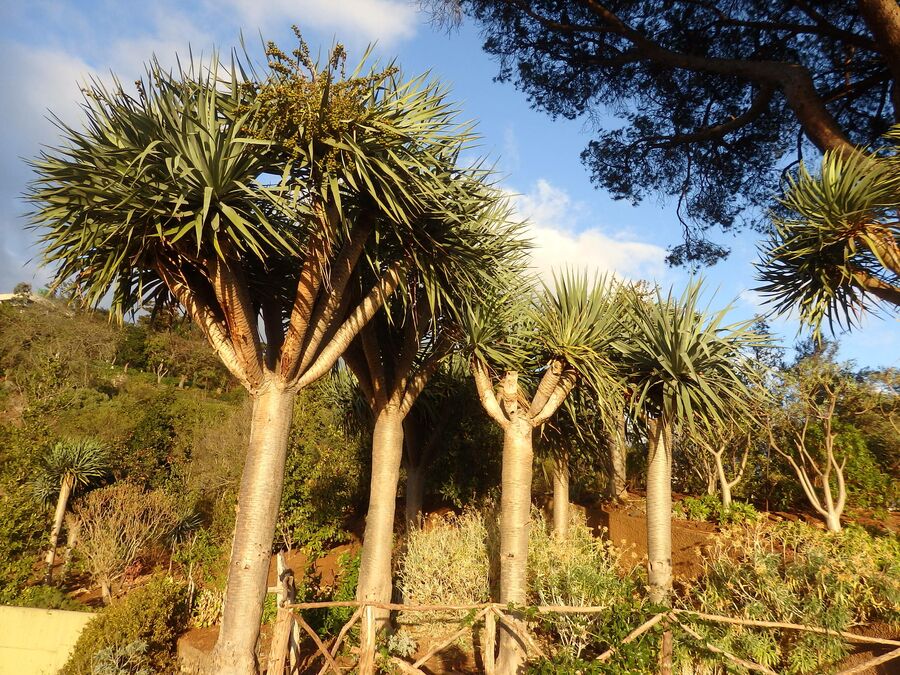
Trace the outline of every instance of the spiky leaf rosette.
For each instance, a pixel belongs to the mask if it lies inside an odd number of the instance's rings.
[[[798,311],[801,319],[819,338],[822,324],[826,320],[833,333],[836,326],[850,328],[856,325],[864,312],[883,308],[895,313],[900,304],[900,152],[900,129],[898,125],[886,137],[893,145],[888,154],[827,152],[823,158],[820,172],[816,176],[801,165],[796,177],[790,180],[779,209],[773,213],[774,232],[762,248],[758,277],[763,283],[757,290],[768,296],[778,312]]]
[[[302,261],[338,250],[354,226],[364,223],[379,242],[390,240],[406,268],[419,267],[426,278],[452,274],[455,267],[488,270],[493,261],[481,248],[496,235],[477,226],[503,216],[509,210],[481,167],[458,168],[458,156],[475,140],[470,125],[459,123],[443,87],[422,77],[400,82],[396,68],[378,70],[361,64],[349,78],[343,75],[343,51],[338,46],[324,66],[305,62],[289,68],[275,50],[266,76],[261,80],[235,63],[224,76],[217,59],[170,73],[152,61],[136,96],[128,95],[117,82],[111,88],[94,81],[86,92],[84,129],[60,125],[65,141],[32,163],[38,176],[32,185],[33,223],[41,228],[45,262],[56,267],[56,282],[74,281],[89,303],[97,303],[110,292],[117,316],[149,300],[166,299],[168,290],[161,282],[161,266],[200,294],[208,283],[210,261],[218,257],[229,265],[287,321]]]
[[[702,283],[694,280],[678,298],[670,292],[665,297],[657,290],[655,301],[636,293],[629,309],[631,332],[619,345],[630,390],[630,406],[640,420],[647,413],[655,417],[662,416],[670,423],[693,429],[700,427],[710,429],[725,422],[728,417],[746,411],[751,400],[749,384],[756,375],[748,360],[747,351],[767,339],[749,329],[750,322],[725,325],[728,308],[713,312],[700,307]]]
[[[42,501],[52,501],[58,495],[61,482],[67,477],[71,477],[74,490],[85,487],[105,477],[109,470],[109,456],[105,445],[90,439],[67,439],[57,442],[41,457],[36,475],[32,485],[36,498]]]

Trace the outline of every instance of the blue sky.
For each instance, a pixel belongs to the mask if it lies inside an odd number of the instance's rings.
[[[384,61],[394,58],[409,76],[427,71],[450,86],[464,118],[476,120],[483,140],[479,151],[493,160],[521,215],[529,219],[536,266],[545,275],[565,264],[681,288],[689,277],[686,271],[666,268],[663,262],[666,247],[679,242],[680,230],[672,202],[649,200],[636,208],[593,188],[578,157],[591,135],[585,121],[554,120],[529,108],[524,96],[510,85],[492,82],[498,66],[482,52],[477,32],[470,23],[450,34],[437,28],[408,0],[156,0],[152,2],[5,0],[0,9],[0,64],[3,86],[0,113],[5,123],[0,130],[0,292],[8,292],[18,280],[41,285],[48,277],[31,259],[37,256],[34,233],[26,230],[22,198],[30,173],[21,158],[35,156],[42,143],[54,144],[57,132],[45,117],[48,108],[71,124],[79,121],[79,84],[92,75],[105,78],[113,71],[126,84],[141,76],[143,63],[154,53],[163,63],[174,64],[176,54],[224,52],[240,44],[241,33],[252,52],[259,54],[259,34],[288,48],[292,46],[291,24],[298,24],[314,52],[340,40],[350,48],[352,61],[371,42],[376,42],[375,55]],[[703,272],[715,307],[734,301],[734,319],[748,318],[759,311],[759,300],[751,291],[757,234],[717,235],[733,251],[729,260]],[[842,337],[841,356],[866,366],[900,365],[900,326],[896,319],[869,318],[855,333]],[[797,325],[789,316],[772,321],[787,346],[796,341]]]

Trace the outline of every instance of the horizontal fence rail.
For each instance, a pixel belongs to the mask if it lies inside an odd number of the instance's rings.
[[[610,609],[605,606],[542,605],[516,609],[516,619],[509,618],[510,606],[501,603],[441,604],[436,605],[342,601],[296,602],[291,569],[285,569],[283,557],[278,555],[278,610],[266,671],[268,675],[298,675],[305,663],[300,648],[300,630],[314,642],[316,650],[305,659],[307,670],[319,655],[325,660],[317,675],[343,675],[358,666],[360,675],[373,675],[375,663],[376,610],[406,612],[468,612],[467,616],[446,622],[462,624],[461,628],[434,645],[412,664],[398,657],[391,657],[393,665],[401,672],[410,675],[427,675],[421,668],[436,655],[446,649],[476,625],[482,624],[481,655],[484,672],[488,675],[494,674],[498,625],[511,634],[530,654],[548,658],[527,629],[527,623],[535,619],[521,616],[522,609],[530,615],[575,614],[596,614]],[[750,671],[772,675],[778,674],[766,666],[747,660],[711,643],[685,622],[700,622],[814,633],[833,636],[852,643],[894,647],[891,651],[844,670],[836,675],[855,675],[875,666],[900,658],[900,641],[793,623],[738,618],[674,608],[656,614],[632,631],[619,643],[598,656],[597,661],[607,661],[621,646],[636,640],[659,624],[669,628],[678,627],[708,650]],[[355,608],[353,613],[328,647],[302,616],[302,611],[328,608]],[[337,658],[351,628],[361,622],[361,648],[358,660],[343,667],[338,664]],[[664,675],[671,673],[671,631],[666,631],[661,649],[660,672]]]

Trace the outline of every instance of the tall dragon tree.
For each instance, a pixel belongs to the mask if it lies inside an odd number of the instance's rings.
[[[546,287],[532,296],[527,284],[515,277],[490,303],[466,307],[462,322],[466,328],[471,368],[481,402],[487,413],[504,431],[501,486],[500,543],[500,603],[524,605],[527,595],[527,566],[533,463],[533,432],[550,420],[577,384],[586,382],[599,391],[610,387],[609,365],[604,355],[616,320],[606,301],[610,294],[607,283],[591,283],[586,276],[565,273],[557,278],[554,288]],[[519,639],[504,627],[500,635],[497,674],[506,675],[517,673],[525,656]]]
[[[630,308],[630,333],[619,343],[630,388],[630,406],[633,414],[644,422],[648,443],[647,492],[648,568],[650,600],[667,605],[672,586],[671,531],[671,473],[673,436],[679,429],[714,428],[746,408],[749,399],[748,382],[754,372],[745,351],[763,339],[745,324],[725,325],[728,308],[714,312],[705,311],[700,305],[701,284],[693,281],[679,297],[658,293],[654,301],[636,292]]]
[[[290,56],[270,45],[268,67],[260,74],[234,61],[225,77],[219,60],[170,72],[152,61],[135,94],[96,81],[87,88],[81,128],[59,124],[63,142],[31,162],[37,175],[31,187],[34,226],[40,228],[44,262],[54,267],[56,285],[71,282],[88,304],[110,298],[113,317],[149,304],[178,305],[202,330],[214,352],[252,398],[251,432],[240,489],[221,631],[209,665],[215,673],[257,673],[255,654],[296,393],[327,373],[363,327],[411,274],[441,275],[477,254],[485,242],[460,222],[457,205],[472,213],[471,184],[480,180],[477,172],[456,166],[456,159],[472,138],[468,126],[458,124],[443,87],[422,77],[402,81],[395,66],[380,70],[361,64],[350,76],[344,76],[344,49],[335,46],[323,66],[312,60],[303,41]],[[365,252],[375,243],[392,257],[375,257]],[[358,288],[359,270],[365,267],[369,286]]]

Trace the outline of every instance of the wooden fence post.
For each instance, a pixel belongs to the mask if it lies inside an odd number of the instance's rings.
[[[363,610],[361,631],[360,638],[360,650],[359,675],[374,675],[375,671],[376,624],[375,621],[375,608],[370,605],[365,605]]]
[[[485,675],[494,675],[495,671],[496,639],[496,615],[492,608],[485,616],[482,641],[482,659]]]
[[[659,654],[659,675],[672,675],[673,638],[671,629],[667,629],[663,634]]]
[[[290,645],[293,623],[293,612],[286,608],[279,608],[275,625],[273,632],[266,672],[270,675],[283,675]]]

